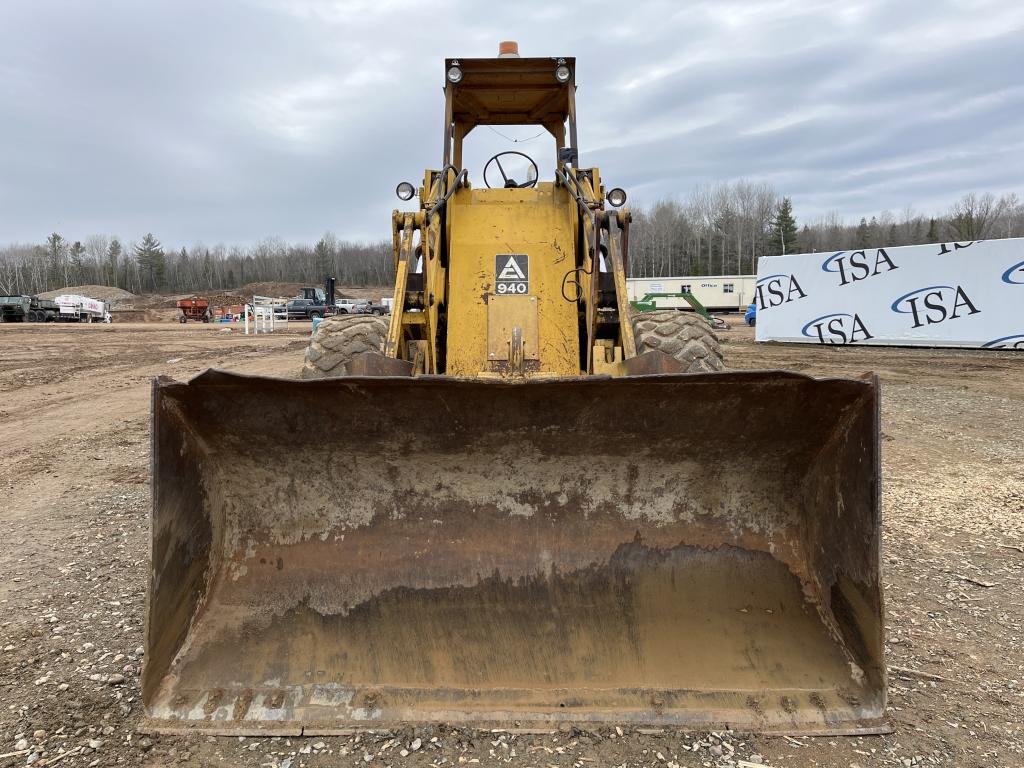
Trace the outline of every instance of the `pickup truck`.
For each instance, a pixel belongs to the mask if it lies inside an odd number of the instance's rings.
[[[316,318],[321,318],[326,314],[331,314],[325,305],[309,299],[292,299],[287,302],[286,307],[287,316],[289,320],[300,320],[304,319],[309,320]]]
[[[0,296],[0,322],[52,322],[57,320],[59,316],[59,308],[56,302],[39,298],[35,296],[19,295],[15,296]]]
[[[295,298],[287,302],[286,307],[287,316],[289,320],[310,320],[332,315],[337,311],[335,306],[327,302],[326,295],[322,288],[303,288],[301,294]]]

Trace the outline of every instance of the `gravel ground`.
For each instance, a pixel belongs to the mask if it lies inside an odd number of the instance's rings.
[[[295,375],[309,329],[293,324],[287,333],[253,338],[211,327],[138,325],[103,326],[0,325],[0,493],[0,535],[7,544],[0,553],[0,766],[212,765],[299,768],[306,766],[442,766],[505,764],[520,766],[842,766],[1018,766],[1024,762],[1024,479],[1019,471],[1024,455],[1024,358],[1014,353],[754,345],[749,328],[724,333],[727,364],[736,368],[790,368],[820,375],[879,371],[883,381],[884,571],[892,735],[855,738],[796,738],[628,729],[487,732],[436,727],[319,738],[259,739],[153,736],[143,732],[138,676],[141,664],[148,546],[148,380],[159,373],[183,378],[214,365],[241,371]]]

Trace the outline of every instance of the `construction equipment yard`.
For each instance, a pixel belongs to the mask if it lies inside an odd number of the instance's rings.
[[[449,725],[304,738],[150,734],[145,730],[139,686],[149,568],[151,379],[163,375],[184,380],[208,368],[298,378],[309,336],[309,323],[291,323],[286,331],[252,337],[214,325],[143,323],[74,326],[14,324],[0,326],[0,534],[7,545],[0,552],[0,765],[207,765],[292,767],[345,765],[696,766],[1012,766],[1024,761],[1024,438],[1024,385],[1018,352],[754,344],[752,330],[732,316],[730,330],[721,334],[727,369],[789,369],[815,375],[853,375],[876,370],[882,380],[882,578],[884,589],[889,735],[803,737],[604,726],[596,730],[506,724],[505,730],[481,732]]]

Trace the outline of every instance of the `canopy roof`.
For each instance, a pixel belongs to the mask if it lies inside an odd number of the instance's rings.
[[[575,89],[575,59],[571,57],[501,58],[445,59],[445,72],[456,63],[463,71],[463,78],[457,85],[446,81],[446,88],[451,99],[453,123],[464,126],[487,125],[563,124],[570,115],[573,101],[570,89]],[[554,74],[556,67],[563,62],[570,68],[571,75],[567,83],[558,83]]]

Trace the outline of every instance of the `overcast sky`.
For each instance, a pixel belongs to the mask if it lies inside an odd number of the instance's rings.
[[[910,205],[925,213],[940,212],[966,191],[1024,192],[1024,2],[1017,0],[734,1],[593,3],[354,0],[89,0],[0,0],[0,242],[41,241],[54,229],[75,240],[97,232],[134,239],[151,230],[168,245],[253,242],[266,236],[311,242],[328,229],[344,239],[388,238],[395,183],[440,165],[443,57],[494,56],[499,39],[518,39],[523,56],[577,56],[580,163],[600,166],[605,182],[626,188],[634,205],[688,192],[696,184],[743,178],[769,182],[792,199],[800,222],[834,209],[849,219]],[[466,164],[479,180],[478,160],[504,148],[533,152],[550,179],[551,153],[546,138],[514,144],[478,128]],[[527,139],[534,131],[501,129],[509,137]]]

